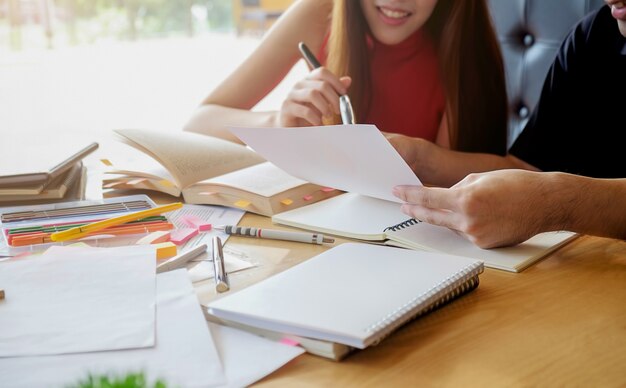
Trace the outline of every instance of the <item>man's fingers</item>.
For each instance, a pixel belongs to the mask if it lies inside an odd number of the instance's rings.
[[[432,188],[420,186],[396,186],[393,190],[393,194],[407,203],[418,205],[425,208],[436,209],[440,209],[457,210],[457,198],[454,191],[444,188]]]
[[[460,218],[458,214],[447,210],[434,209],[412,204],[402,204],[401,210],[406,214],[412,217],[430,224],[442,226],[457,231],[459,230]]]

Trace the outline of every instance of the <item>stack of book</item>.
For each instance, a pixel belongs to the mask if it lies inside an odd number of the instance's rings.
[[[61,150],[55,155],[55,151],[47,151],[45,156],[33,152],[23,151],[26,157],[19,158],[13,157],[8,153],[2,152],[2,163],[0,163],[0,206],[12,206],[23,204],[77,200],[84,199],[86,179],[86,169],[83,165],[83,158],[98,148],[98,143],[92,143],[87,146],[78,150],[69,157]]]

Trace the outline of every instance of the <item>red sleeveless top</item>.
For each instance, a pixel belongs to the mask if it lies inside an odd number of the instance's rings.
[[[439,63],[433,42],[423,30],[418,30],[404,41],[395,45],[386,45],[371,38],[367,38],[370,48],[371,96],[368,112],[355,112],[359,123],[375,124],[381,131],[402,134],[414,137],[420,137],[434,142],[445,110],[445,97],[442,83],[439,73]],[[325,41],[322,50],[324,59],[327,54]]]
[[[374,124],[382,131],[402,134],[414,137],[420,137],[434,142],[446,107],[442,82],[439,73],[439,63],[433,43],[423,31],[419,30],[402,42],[392,46],[385,45],[373,39],[370,54],[370,63],[372,86],[372,94],[369,107],[362,122]]]

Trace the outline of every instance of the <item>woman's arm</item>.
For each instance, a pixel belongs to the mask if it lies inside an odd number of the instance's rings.
[[[448,187],[455,184],[469,174],[473,173],[504,169],[522,169],[534,171],[539,170],[513,155],[501,156],[492,154],[460,152],[448,149],[445,145],[445,136],[438,136],[438,142],[443,145],[435,144],[424,139],[395,134],[386,134],[386,137],[420,179],[424,183],[435,186]]]
[[[227,130],[228,125],[260,127],[279,125],[279,112],[254,112],[250,111],[257,103],[276,87],[300,58],[297,44],[303,40],[314,52],[318,52],[328,31],[333,0],[299,0],[284,13],[270,30],[255,51],[227,78],[206,98],[186,125],[184,130],[199,133],[208,134],[235,141],[240,141]]]

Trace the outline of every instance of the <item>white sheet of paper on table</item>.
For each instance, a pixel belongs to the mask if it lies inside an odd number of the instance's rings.
[[[212,338],[198,304],[197,298],[184,270],[177,270],[160,274],[156,278],[157,298],[156,321],[156,345],[152,348],[40,357],[0,358],[0,374],[3,386],[12,387],[65,386],[85,380],[89,374],[107,374],[117,376],[129,373],[143,372],[151,387],[156,379],[162,379],[168,386],[197,387],[224,386],[226,382],[221,362]]]
[[[74,255],[68,252],[73,248],[66,248],[45,255],[16,259],[0,263],[0,282],[8,295],[0,305],[0,357],[59,354],[147,347],[155,345],[155,285],[154,254],[144,250],[117,250],[112,254],[101,248],[93,250],[87,255]]]
[[[304,352],[301,347],[286,345],[273,341],[236,329],[215,324],[209,323],[225,372],[229,387],[241,387],[248,386],[270,374]]]

